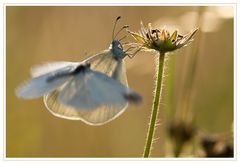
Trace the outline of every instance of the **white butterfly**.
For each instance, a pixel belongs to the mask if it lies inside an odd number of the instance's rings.
[[[59,62],[51,63],[34,67],[31,72],[33,79],[18,88],[16,94],[20,97],[29,99],[44,96],[44,103],[48,110],[54,115],[62,118],[74,120],[81,120],[86,123],[92,125],[102,125],[114,119],[124,112],[128,105],[128,102],[137,103],[141,101],[141,97],[136,93],[128,88],[127,80],[123,58],[128,54],[124,52],[120,41],[113,39],[112,43],[109,49],[98,54],[83,61],[82,64],[75,62]],[[87,62],[90,64],[92,70],[85,66]],[[114,29],[117,21],[120,17],[119,16],[115,22]],[[124,26],[117,34],[124,28],[127,26]]]

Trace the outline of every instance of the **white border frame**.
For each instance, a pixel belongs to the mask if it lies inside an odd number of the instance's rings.
[[[78,160],[83,161],[87,160],[94,161],[120,160],[125,161],[131,161],[140,160],[149,161],[147,160],[156,161],[187,161],[192,160],[190,161],[195,161],[199,160],[204,161],[226,161],[230,162],[239,160],[239,154],[237,158],[237,153],[239,144],[237,142],[237,92],[240,91],[237,87],[237,79],[239,71],[237,73],[237,63],[239,63],[237,60],[237,44],[236,44],[239,39],[239,33],[237,32],[237,28],[239,24],[240,15],[239,10],[239,5],[234,0],[230,0],[225,3],[224,2],[216,3],[208,3],[207,4],[208,0],[203,0],[202,3],[192,3],[192,1],[188,2],[178,3],[172,3],[172,0],[168,3],[151,2],[147,3],[135,3],[133,2],[129,3],[123,2],[125,3],[111,3],[107,2],[101,3],[97,2],[83,3],[69,2],[52,3],[48,3],[49,1],[44,0],[39,3],[39,0],[36,1],[36,3],[30,3],[27,1],[23,1],[19,3],[19,1],[15,2],[10,0],[1,6],[3,10],[3,15],[2,20],[3,24],[2,28],[3,34],[3,44],[0,45],[3,46],[3,58],[2,62],[3,68],[3,83],[1,83],[3,87],[3,98],[1,99],[3,106],[3,139],[3,153],[0,148],[0,153],[3,154],[3,160],[12,161],[55,161],[61,162],[62,161],[74,161]],[[118,5],[125,6],[200,6],[198,5],[207,6],[234,6],[234,158],[147,158],[149,159],[138,157],[140,158],[7,158],[6,155],[6,6],[120,6]]]

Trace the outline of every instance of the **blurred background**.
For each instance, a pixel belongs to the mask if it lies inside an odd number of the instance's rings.
[[[234,29],[234,11],[232,6],[152,6],[148,7],[140,6],[110,6],[106,7],[90,6],[67,6],[7,6],[6,13],[6,60],[7,64],[6,101],[6,157],[142,157],[152,105],[155,74],[155,59],[158,54],[147,52],[138,53],[133,59],[125,58],[129,86],[143,96],[144,102],[138,106],[130,106],[120,117],[105,125],[96,127],[87,125],[80,121],[71,121],[55,117],[45,109],[42,99],[30,100],[18,99],[15,95],[15,88],[24,81],[30,78],[29,70],[32,66],[46,62],[57,61],[80,61],[109,47],[114,23],[117,16],[123,16],[116,27],[120,28],[125,24],[130,25],[130,30],[138,32],[141,20],[147,26],[151,21],[153,28],[166,28],[171,32],[176,30],[183,35],[199,27],[194,41],[188,46],[169,54],[165,66],[165,77],[158,124],[151,156],[156,157],[203,157],[220,156],[230,149],[230,154],[224,156],[232,156],[233,142],[232,136],[234,111],[233,104]],[[133,41],[130,35],[125,41]],[[128,34],[123,32],[119,37]]]

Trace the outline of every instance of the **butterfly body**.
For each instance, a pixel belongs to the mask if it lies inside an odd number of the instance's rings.
[[[127,57],[127,53],[124,51],[123,50],[121,43],[117,40],[113,40],[111,45],[110,48],[111,52],[112,50],[113,55],[116,60],[122,60],[126,55]]]

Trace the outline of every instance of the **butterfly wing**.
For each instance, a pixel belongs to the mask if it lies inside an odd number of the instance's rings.
[[[58,62],[53,62],[37,65],[31,68],[31,76],[33,77],[37,77],[54,71],[61,69],[65,67],[73,67],[73,68],[80,64],[81,63],[73,62],[57,61]]]
[[[113,72],[111,77],[114,79],[118,80],[119,81],[126,86],[128,86],[127,78],[126,74],[125,63],[123,60],[119,60],[117,63],[117,64],[114,71]]]
[[[54,71],[43,74],[39,74],[39,76],[37,76],[19,86],[16,90],[16,95],[21,98],[28,99],[32,99],[40,97],[49,92],[51,92],[57,88],[62,85],[72,77],[67,75],[73,70],[75,66],[73,65],[69,65],[62,68],[58,69]]]
[[[125,86],[119,82],[99,72],[91,71],[84,76],[78,75],[73,79],[66,85],[44,96],[44,101],[46,106],[51,113],[56,116],[67,119],[76,120],[81,120],[86,123],[92,125],[101,125],[106,123],[114,119],[120,115],[124,112],[127,106],[128,102],[128,97],[132,92]],[[132,94],[136,98],[135,92],[134,94]]]
[[[127,77],[126,75],[125,64],[123,60],[124,59],[120,59],[116,60],[112,51],[110,50],[106,50],[89,58],[84,61],[85,62],[90,63],[92,71],[93,70],[95,70],[103,73],[111,77],[116,69],[117,66],[118,75],[114,77],[115,79],[120,81],[123,84],[127,86],[128,86]],[[121,63],[119,68],[119,62]]]
[[[119,116],[123,112],[124,112],[128,104],[127,101],[117,106],[103,105],[100,106],[98,103],[104,100],[103,99],[93,102],[93,100],[87,93],[85,87],[81,87],[82,83],[80,79],[82,78],[76,78],[79,80],[74,80],[71,84],[79,87],[74,89],[75,88],[69,90],[69,87],[65,87],[70,91],[67,95],[65,90],[64,93],[66,94],[59,94],[63,92],[64,88],[63,86],[52,92],[45,95],[44,98],[44,102],[49,111],[54,115],[60,117],[67,119],[77,120],[81,120],[87,124],[96,125],[101,125],[106,123],[114,119]],[[128,84],[126,75],[125,64],[123,60],[116,60],[111,50],[106,50],[102,52],[87,59],[82,62],[90,63],[92,69],[103,73],[118,80],[123,84],[127,86]],[[85,108],[91,108],[95,110],[82,110],[75,107],[80,105],[86,104]],[[80,97],[87,99],[86,101],[78,101],[74,100]],[[93,87],[92,92],[96,93],[96,89],[101,87]],[[74,94],[77,89],[80,95]],[[72,99],[70,101],[67,96],[71,95]],[[63,102],[66,98],[69,102]],[[87,105],[87,101],[92,101]],[[95,83],[94,79],[91,83]],[[111,91],[116,89],[114,87]],[[96,86],[100,84],[96,83]],[[89,86],[95,86],[94,84]],[[94,106],[98,106],[97,108]]]

